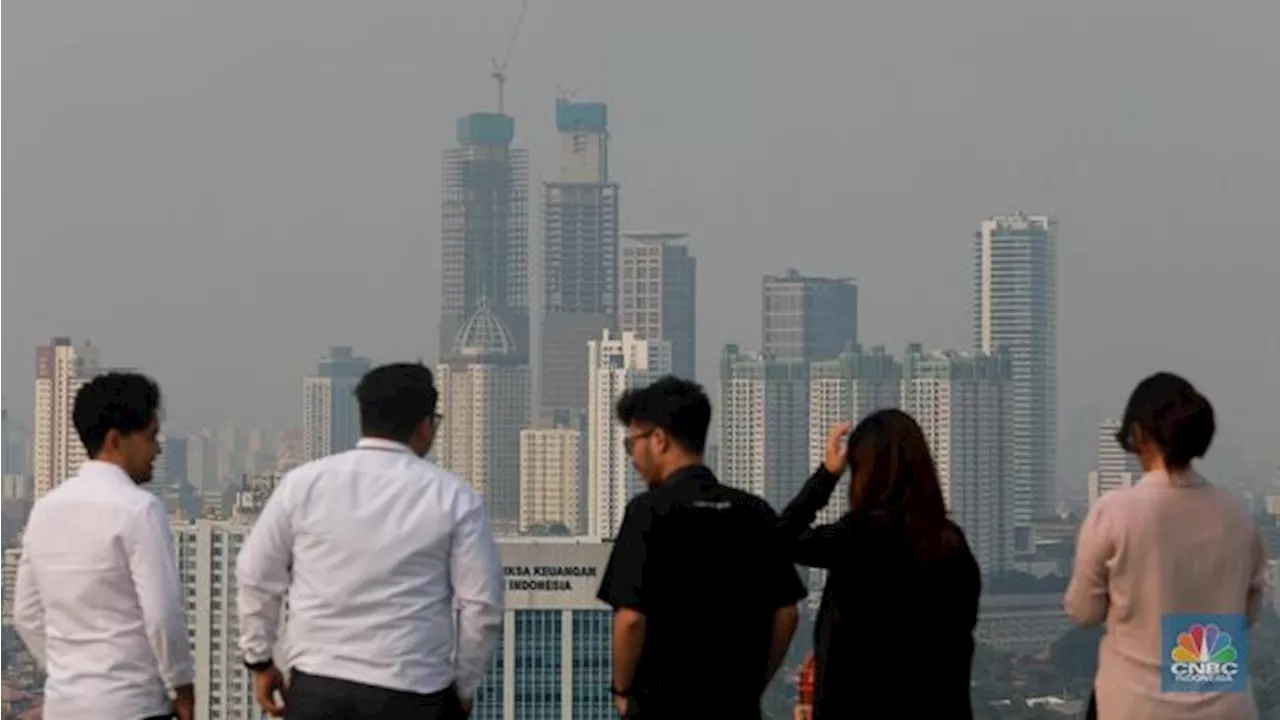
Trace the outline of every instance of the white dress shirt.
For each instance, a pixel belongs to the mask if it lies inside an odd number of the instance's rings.
[[[167,689],[190,684],[195,676],[169,522],[161,500],[140,487],[117,465],[90,460],[72,477],[35,504],[23,537],[23,549],[16,580],[14,618],[18,633],[46,674],[44,717],[54,720],[66,718],[137,720],[173,711]]]
[[[237,572],[242,651],[247,661],[260,662],[271,657],[283,598],[288,593],[288,613],[284,657],[273,658],[279,667],[386,688],[428,694],[456,685],[461,696],[472,698],[484,676],[503,621],[503,578],[498,552],[481,498],[462,479],[421,458],[399,442],[365,438],[352,450],[303,465],[285,476],[268,501],[238,557]]]

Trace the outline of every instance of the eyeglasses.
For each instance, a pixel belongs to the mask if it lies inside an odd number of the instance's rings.
[[[635,435],[630,435],[624,439],[624,447],[628,455],[632,455],[634,448],[636,442],[653,434],[656,430],[656,428],[652,428],[650,429]]]

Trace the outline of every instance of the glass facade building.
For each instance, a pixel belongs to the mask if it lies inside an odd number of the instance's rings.
[[[610,690],[612,679],[612,612],[594,597],[612,544],[585,538],[504,538],[499,541],[506,582],[506,606],[501,643],[477,699],[472,717],[478,720],[611,720],[617,716]]]

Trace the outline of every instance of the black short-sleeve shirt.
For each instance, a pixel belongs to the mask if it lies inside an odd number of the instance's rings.
[[[775,611],[803,600],[807,591],[776,537],[776,515],[766,502],[756,496],[719,484],[708,468],[697,466],[680,470],[664,484],[631,500],[599,589],[598,598],[614,608],[628,608],[646,615],[646,639],[631,690],[643,708],[646,698],[650,706],[691,693],[718,696],[724,702],[734,699],[758,709]]]

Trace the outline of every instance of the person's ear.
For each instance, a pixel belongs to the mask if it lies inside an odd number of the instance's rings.
[[[665,454],[669,448],[671,440],[667,433],[662,428],[656,428],[651,435],[651,440],[655,454]]]

